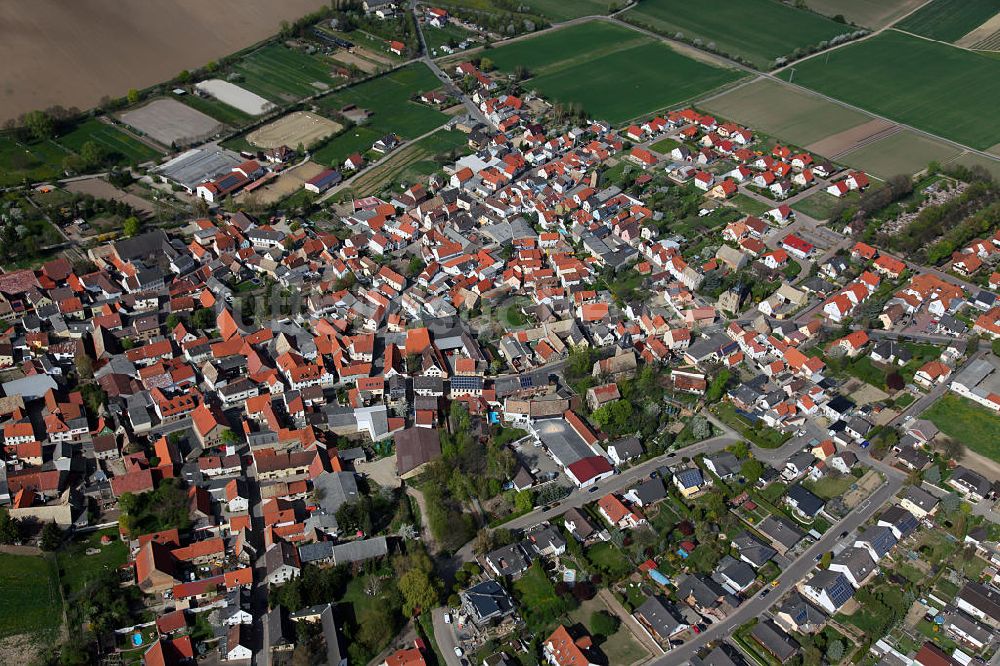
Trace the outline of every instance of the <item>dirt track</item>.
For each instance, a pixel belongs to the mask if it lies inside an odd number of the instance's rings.
[[[164,0],[156,3],[143,0],[88,0],[82,3],[59,0],[0,3],[0,90],[0,122],[25,112],[57,104],[85,108],[96,105],[104,95],[124,96],[129,88],[143,88],[175,76],[180,70],[197,68],[214,59],[246,47],[277,32],[281,20],[292,20],[328,4],[322,0],[217,0],[211,4],[194,0]]]

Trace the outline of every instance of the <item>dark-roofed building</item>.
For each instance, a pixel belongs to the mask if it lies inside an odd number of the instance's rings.
[[[827,619],[826,615],[810,603],[800,594],[793,592],[788,597],[776,610],[775,615],[777,622],[789,631],[804,633],[814,633],[822,629]]]
[[[770,515],[757,525],[757,530],[770,539],[771,543],[779,553],[783,554],[797,544],[804,537],[804,532],[790,522],[786,518]]]
[[[812,519],[824,508],[824,501],[805,488],[797,484],[788,489],[784,499],[784,502],[800,515],[807,519]]]
[[[772,559],[778,553],[775,549],[763,543],[747,532],[743,532],[735,537],[732,542],[733,545],[739,552],[741,560],[758,569]]]
[[[485,556],[487,566],[496,576],[515,577],[526,571],[530,563],[519,543],[515,543],[496,549]]]
[[[440,456],[441,452],[439,432],[432,428],[411,427],[398,432],[393,435],[397,457],[396,464],[397,474],[403,478],[409,478],[419,473],[424,465]]]
[[[829,570],[843,573],[855,588],[861,587],[871,575],[877,572],[878,568],[868,551],[863,548],[850,547],[844,550],[831,560]]]
[[[563,516],[563,523],[567,530],[580,542],[584,542],[596,535],[598,531],[596,527],[588,517],[576,508],[570,508]]]
[[[479,626],[501,619],[512,613],[514,609],[512,601],[504,588],[497,582],[491,579],[487,579],[460,593],[460,597],[463,610],[470,616],[475,624]]]
[[[957,607],[977,620],[989,625],[995,630],[1000,629],[1000,594],[997,590],[975,582],[968,582],[960,591],[955,600]]]
[[[877,562],[889,552],[896,543],[897,540],[891,529],[887,527],[877,525],[860,529],[853,546],[867,549],[873,560]]]
[[[879,516],[877,524],[880,526],[887,527],[891,530],[897,541],[901,540],[911,535],[919,527],[919,521],[914,515],[899,505],[893,505]]]
[[[674,606],[658,596],[650,596],[632,613],[635,618],[650,634],[656,640],[662,644],[666,644],[675,636],[687,630],[689,626]]]
[[[920,519],[932,514],[936,511],[939,500],[933,495],[917,486],[909,485],[905,489],[899,505]]]
[[[625,493],[624,497],[640,507],[648,507],[666,498],[668,494],[665,486],[660,478],[647,478],[636,486]]]
[[[799,644],[771,620],[764,620],[756,624],[750,631],[750,637],[756,642],[769,654],[782,664],[791,660],[799,651]]]

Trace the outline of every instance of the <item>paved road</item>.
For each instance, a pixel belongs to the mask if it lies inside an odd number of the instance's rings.
[[[731,615],[723,621],[709,626],[706,630],[689,641],[651,662],[657,666],[682,666],[701,648],[711,641],[724,638],[739,626],[753,618],[759,617],[776,601],[795,586],[815,566],[815,557],[827,551],[832,550],[840,538],[841,533],[855,530],[870,518],[899,491],[903,484],[900,478],[890,478],[868,499],[862,502],[858,507],[830,529],[823,537],[806,551],[778,576],[778,586],[762,598],[758,595],[743,604]]]
[[[432,621],[435,640],[447,666],[462,666],[462,659],[456,656],[454,649],[458,644],[457,638],[454,631],[455,624],[449,624],[444,622],[444,616],[447,610],[443,608],[435,608],[432,613]]]

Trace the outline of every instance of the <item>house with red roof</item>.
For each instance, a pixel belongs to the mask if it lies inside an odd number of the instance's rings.
[[[815,247],[810,243],[794,234],[788,234],[782,239],[781,246],[792,255],[800,259],[807,259],[813,254]]]

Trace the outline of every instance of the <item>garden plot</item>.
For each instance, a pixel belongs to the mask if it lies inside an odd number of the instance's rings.
[[[307,112],[297,111],[283,117],[248,134],[246,138],[248,142],[255,146],[266,149],[275,148],[282,146],[294,147],[300,144],[307,147],[324,138],[341,130],[342,125],[326,118]]]
[[[260,115],[274,108],[274,104],[259,95],[229,82],[218,79],[210,79],[196,84],[197,89],[217,99],[222,102],[251,115]]]
[[[176,100],[168,98],[160,98],[138,108],[120,114],[121,121],[166,146],[190,143],[210,136],[221,130],[222,124],[209,116]]]

